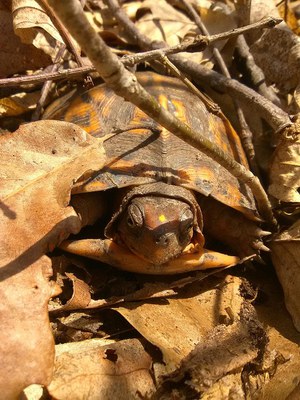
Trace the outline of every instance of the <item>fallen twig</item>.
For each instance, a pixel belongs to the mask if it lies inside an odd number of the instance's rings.
[[[45,103],[47,99],[53,81],[52,80],[48,80],[46,81],[45,81],[41,90],[41,94],[39,100],[35,109],[33,113],[32,114],[31,121],[35,121],[39,120]],[[65,51],[66,47],[64,44],[56,42],[59,44],[57,44],[58,50],[55,58],[54,63],[51,67],[51,72],[55,72],[58,70],[59,66],[59,61],[61,60],[62,56]]]
[[[240,57],[244,59],[246,66],[248,70],[251,75],[251,79],[258,92],[263,96],[271,101],[275,104],[280,107],[280,100],[276,95],[273,89],[267,86],[265,82],[265,77],[263,71],[257,66],[251,53],[250,52],[249,47],[243,35],[237,38],[237,50]]]
[[[132,66],[136,64],[162,58],[163,57],[185,51],[200,50],[205,48],[209,45],[221,40],[227,39],[231,37],[236,36],[246,31],[267,27],[280,21],[279,19],[269,18],[261,22],[215,35],[207,36],[200,35],[190,40],[185,41],[175,46],[171,47],[165,46],[161,48],[147,51],[132,55],[126,55],[121,58],[122,63],[126,66]],[[37,84],[42,83],[47,80],[51,80],[55,81],[67,78],[74,79],[79,76],[95,71],[95,67],[90,67],[84,66],[80,63],[82,66],[78,68],[62,70],[55,73],[44,73],[36,75],[0,79],[0,87],[8,87],[17,86],[25,84]],[[151,41],[145,36],[140,34],[143,38],[143,40],[148,41],[148,46],[142,45],[143,48],[151,46]]]

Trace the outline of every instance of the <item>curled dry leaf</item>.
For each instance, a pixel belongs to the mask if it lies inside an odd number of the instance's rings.
[[[68,310],[84,308],[90,303],[91,297],[89,286],[82,280],[78,278],[72,273],[66,273],[66,276],[72,281],[73,291],[72,296],[65,305],[60,308],[60,310]]]
[[[33,0],[12,0],[13,22],[15,32],[21,39],[22,43],[32,44],[37,48],[41,50],[48,55],[54,60],[57,52],[56,45],[56,41],[63,43],[62,37],[45,10],[42,7],[40,2]]]
[[[269,193],[277,199],[284,202],[300,202],[300,190],[299,192],[300,184],[300,118],[298,117],[297,121],[291,126],[285,129],[280,135],[280,140],[275,151],[270,169],[270,180]]]
[[[283,288],[285,299],[285,304],[293,319],[296,329],[300,332],[300,276],[299,272],[300,268],[300,221],[298,221],[287,230],[283,232],[274,239],[271,244],[272,253],[272,259],[279,279]]]
[[[77,400],[85,398],[92,400],[100,399],[104,400],[115,399],[123,400],[132,399],[149,398],[155,387],[150,373],[150,369],[152,361],[150,356],[146,353],[140,341],[136,339],[130,339],[102,346],[95,346],[95,341],[89,349],[86,344],[84,349],[78,344],[74,344],[73,347],[80,346],[82,350],[73,352],[65,352],[59,355],[56,359],[55,365],[54,378],[48,389],[52,397],[59,400]]]
[[[0,46],[1,50],[0,55],[0,78],[30,69],[35,69],[49,65],[50,59],[44,52],[36,48],[30,44],[23,44],[18,36],[14,33],[13,26],[12,13],[5,9],[2,9],[0,3]]]
[[[56,290],[50,285],[48,280],[52,273],[50,262],[43,254],[70,233],[78,232],[81,226],[80,219],[72,208],[68,206],[70,192],[73,182],[89,169],[98,169],[102,167],[104,158],[102,141],[91,137],[78,127],[69,123],[54,121],[40,121],[35,123],[24,125],[14,133],[0,136],[1,147],[0,174],[1,209],[0,220],[1,243],[0,254],[0,294],[1,298],[0,313],[2,336],[0,347],[1,368],[1,395],[6,399],[16,398],[22,389],[32,383],[46,384],[51,376],[53,355],[53,340],[49,328],[47,305],[49,299]]]

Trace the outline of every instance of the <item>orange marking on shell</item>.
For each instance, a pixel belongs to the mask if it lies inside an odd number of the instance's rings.
[[[229,121],[227,120],[225,124],[224,124],[226,131],[227,136],[232,148],[236,149],[237,156],[236,154],[235,158],[247,168],[249,168],[249,165],[239,136],[233,128]]]
[[[228,182],[223,182],[222,187],[223,185],[223,190],[224,192],[219,191],[218,194],[218,199],[225,204],[230,205],[236,208],[235,205],[238,205],[240,202],[242,197],[240,192],[239,187],[235,186]]]
[[[212,182],[215,180],[215,176],[214,171],[208,168],[202,167],[200,168],[192,167],[184,170],[184,172],[188,175],[190,180],[193,181],[197,178],[198,178]]]
[[[110,96],[105,97],[103,102],[101,102],[101,116],[103,120],[105,120],[112,116],[112,110],[114,110],[114,104],[116,97],[115,95],[112,95]],[[96,101],[96,98],[95,99]]]
[[[92,182],[88,182],[84,184],[80,183],[77,187],[76,185],[72,190],[72,194],[76,193],[95,192],[102,191],[106,189],[108,184],[101,181],[94,181]]]
[[[172,103],[176,110],[174,114],[176,118],[177,118],[182,121],[185,122],[187,121],[185,110],[184,106],[183,108],[183,103],[174,99],[172,99]]]
[[[160,105],[166,109],[168,109],[168,99],[165,95],[161,94],[158,97],[158,101]]]
[[[212,114],[208,116],[208,121],[210,129],[214,134],[214,143],[225,152],[233,155],[231,150],[227,142],[227,139],[224,133],[224,125],[223,121],[219,118],[217,118],[213,115]]]

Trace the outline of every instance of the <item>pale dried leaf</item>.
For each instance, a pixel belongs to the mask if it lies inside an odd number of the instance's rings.
[[[46,12],[38,1],[34,0],[12,0],[13,22],[15,32],[21,39],[22,43],[32,44],[37,48],[42,50],[54,60],[57,52],[56,45],[57,42],[63,43],[63,40],[59,32]]]
[[[284,202],[300,202],[300,138],[300,120],[299,117],[295,124],[285,130],[284,134],[281,134],[279,143],[274,154],[270,170],[270,180],[269,193],[277,199]]]
[[[90,400],[105,400],[116,399],[120,400],[135,399],[139,399],[145,396],[150,396],[155,387],[150,373],[150,369],[152,361],[150,356],[146,353],[140,341],[136,339],[130,339],[107,345],[87,348],[74,352],[65,352],[56,357],[54,376],[53,380],[48,388],[51,395],[58,400],[80,400],[86,398]],[[72,346],[76,347],[77,343]]]
[[[31,92],[27,93],[25,92],[17,93],[8,97],[0,99],[0,117],[17,116],[21,115],[35,108],[38,101],[41,95],[40,91],[35,92]]]
[[[15,133],[0,136],[1,153],[0,168],[0,189],[1,195],[0,206],[1,246],[0,251],[1,267],[0,271],[1,309],[0,318],[3,329],[0,347],[2,366],[0,378],[3,398],[8,399],[15,398],[23,388],[32,383],[46,384],[51,376],[53,353],[53,340],[49,327],[47,305],[49,299],[57,290],[49,284],[48,280],[52,273],[49,259],[42,255],[70,233],[78,232],[81,226],[80,219],[72,208],[68,206],[70,192],[73,182],[88,170],[101,168],[104,162],[102,141],[91,137],[78,127],[72,124],[56,121],[41,121],[21,126]]]
[[[300,82],[295,89],[293,96],[293,103],[294,101],[293,107],[294,105],[294,111],[295,109],[297,114],[298,113],[300,112]]]
[[[0,77],[5,77],[19,72],[23,72],[28,69],[35,69],[49,65],[50,59],[43,51],[36,49],[33,45],[23,44],[18,36],[14,33],[12,16],[9,11],[0,9],[0,46],[1,50],[0,55]]]
[[[300,221],[298,221],[287,230],[283,232],[271,242],[272,255],[272,259],[279,279],[284,291],[285,301],[286,306],[292,317],[297,330],[300,331],[300,276],[299,272],[300,268]]]
[[[43,399],[43,395],[44,389],[43,391],[43,386],[34,384],[29,386],[23,391],[22,396],[22,400],[41,400]]]
[[[226,400],[230,399],[239,400],[245,400],[245,394],[243,388],[243,383],[240,372],[235,374],[226,375],[221,378],[210,388],[201,396],[201,400],[213,400],[211,399]]]

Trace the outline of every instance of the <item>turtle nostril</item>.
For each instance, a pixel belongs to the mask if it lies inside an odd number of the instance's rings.
[[[169,239],[168,235],[162,235],[158,237],[157,237],[155,241],[156,244],[162,247],[167,247],[169,243]]]

